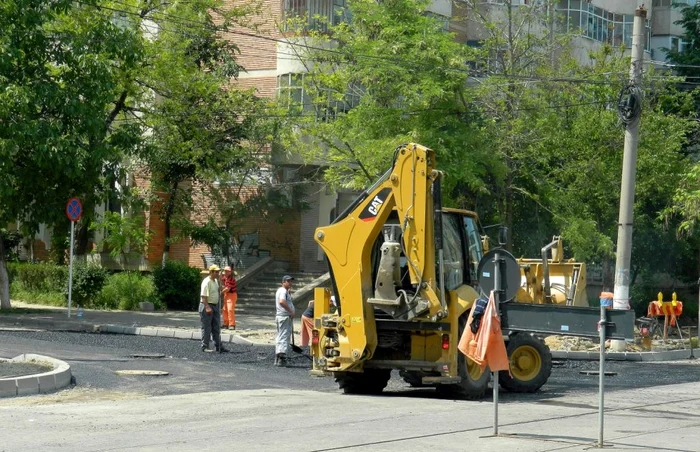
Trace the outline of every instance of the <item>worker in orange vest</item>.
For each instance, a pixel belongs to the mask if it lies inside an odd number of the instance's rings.
[[[222,317],[223,315],[223,328],[236,330],[235,308],[238,296],[237,291],[237,284],[235,276],[237,276],[237,272],[233,271],[229,265],[224,268],[224,274],[221,279],[222,281],[222,288],[221,292],[223,296]]]

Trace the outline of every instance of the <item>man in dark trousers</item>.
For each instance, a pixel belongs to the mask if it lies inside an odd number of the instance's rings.
[[[216,265],[209,266],[209,275],[202,281],[200,293],[200,300],[199,311],[201,323],[201,337],[202,335],[201,349],[203,352],[208,350],[210,338],[213,338],[216,352],[224,353],[228,351],[221,345],[220,322],[220,293],[218,280],[220,268]]]

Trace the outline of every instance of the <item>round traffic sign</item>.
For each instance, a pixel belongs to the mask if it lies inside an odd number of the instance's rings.
[[[66,214],[69,220],[74,222],[79,221],[82,215],[82,203],[78,198],[74,197],[69,200],[66,206]]]
[[[501,302],[509,301],[514,297],[521,283],[521,278],[519,266],[515,258],[507,251],[503,249],[493,249],[483,256],[478,265],[478,281],[482,291],[486,294],[495,289],[502,290],[504,296]],[[495,288],[494,273],[496,265],[494,258],[495,254],[499,255],[500,264],[498,267],[500,273],[499,280],[499,288]]]

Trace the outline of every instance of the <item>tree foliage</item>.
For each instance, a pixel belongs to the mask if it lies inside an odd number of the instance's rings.
[[[95,2],[43,1],[8,0],[0,6],[0,101],[0,182],[0,224],[21,219],[26,233],[34,234],[42,223],[52,225],[65,221],[64,206],[71,196],[80,196],[85,200],[104,195],[110,172],[133,147],[138,138],[135,128],[127,123],[116,127],[114,121],[123,107],[120,78],[131,71],[142,58],[138,37],[114,23],[109,16],[94,14]],[[0,252],[0,307],[9,308],[4,252]]]
[[[629,59],[622,50],[602,44],[598,51],[573,53],[572,36],[561,32],[562,18],[555,13],[555,2],[542,2],[529,7],[494,6],[468,0],[456,2],[454,21],[465,21],[482,32],[480,41],[468,47],[454,43],[454,35],[443,31],[441,23],[425,13],[426,3],[410,0],[380,2],[350,2],[351,22],[330,27],[330,35],[305,31],[298,37],[305,46],[296,49],[307,73],[295,80],[304,88],[304,98],[290,87],[293,128],[289,142],[306,153],[307,161],[330,165],[325,177],[331,185],[365,187],[390,166],[390,151],[401,142],[416,141],[436,149],[440,168],[446,172],[447,196],[458,206],[478,211],[484,222],[506,224],[511,232],[510,245],[518,255],[537,255],[554,234],[563,234],[568,253],[580,260],[610,264],[615,251],[624,132],[617,115],[617,95],[627,83]],[[676,80],[648,73],[643,88],[646,94],[638,156],[635,228],[644,241],[635,242],[634,264],[638,270],[658,264],[647,241],[655,240],[672,250],[679,246],[665,232],[658,216],[673,194],[677,176],[689,163],[683,148],[695,125],[688,117],[690,98],[674,89]],[[663,271],[677,271],[678,265],[668,261]],[[355,92],[360,96],[355,106],[347,103]]]
[[[301,60],[306,72],[302,77],[292,77],[287,97],[282,96],[293,112],[286,145],[305,154],[307,160],[329,166],[324,178],[333,186],[358,188],[368,185],[389,167],[393,150],[398,144],[411,141],[420,142],[437,150],[447,171],[458,173],[471,184],[481,185],[479,176],[487,172],[482,166],[489,158],[478,144],[481,136],[478,124],[471,120],[471,98],[464,87],[466,73],[464,63],[469,57],[470,49],[456,42],[454,35],[443,32],[443,22],[423,13],[429,2],[412,0],[394,0],[383,2],[359,0],[350,3],[349,10],[353,20],[329,27],[332,33],[301,29],[295,40],[301,45],[289,47]]]
[[[191,199],[190,183],[214,179],[231,172],[264,166],[259,152],[261,138],[270,141],[269,130],[263,125],[265,117],[258,113],[266,105],[250,91],[231,88],[231,83],[241,69],[236,61],[237,46],[223,35],[257,7],[256,1],[237,8],[218,0],[165,3],[151,0],[89,0],[78,2],[38,0],[11,0],[0,5],[0,98],[0,195],[0,224],[20,220],[27,235],[34,234],[42,223],[52,228],[58,257],[66,243],[65,202],[74,195],[82,198],[85,213],[78,232],[78,244],[85,244],[94,207],[105,201],[118,183],[124,186],[126,170],[146,163],[153,178],[153,193],[164,195],[166,224],[178,211],[188,218]],[[0,257],[0,298],[3,307],[10,307],[4,261]]]

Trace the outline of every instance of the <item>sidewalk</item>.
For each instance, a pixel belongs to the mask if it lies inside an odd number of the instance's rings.
[[[13,311],[6,313],[0,313],[0,328],[22,328],[45,329],[55,331],[100,332],[191,339],[200,340],[199,317],[198,312],[176,311],[141,312],[137,311],[110,311],[83,309],[83,318],[77,317],[77,310],[73,308],[69,319],[67,308],[30,304],[12,300]],[[275,326],[274,318],[236,312],[237,330],[222,330],[222,341],[249,344],[274,344]],[[295,332],[300,331],[300,321],[295,318]]]

